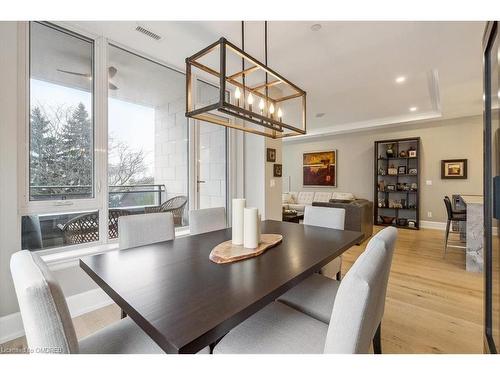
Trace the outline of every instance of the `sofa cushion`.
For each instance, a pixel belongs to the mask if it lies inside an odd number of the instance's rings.
[[[332,195],[332,193],[330,192],[315,192],[313,201],[316,202],[327,202],[331,199]]]
[[[293,195],[290,193],[283,193],[282,196],[282,203],[284,204],[295,203],[295,201]]]
[[[303,205],[311,205],[314,199],[314,192],[299,192],[297,197],[297,201],[296,203]]]
[[[350,201],[355,200],[355,196],[351,193],[345,193],[337,192],[333,192],[332,195],[331,199],[338,200],[348,200]]]

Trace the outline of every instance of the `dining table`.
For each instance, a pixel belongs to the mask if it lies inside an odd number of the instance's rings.
[[[143,331],[167,353],[195,353],[219,340],[233,328],[340,255],[361,240],[363,236],[362,232],[335,229],[270,220],[264,220],[261,225],[261,232],[280,234],[284,237],[278,245],[265,251],[262,255],[232,263],[216,264],[209,259],[210,251],[219,244],[231,239],[231,228],[201,234],[179,237],[173,240],[83,257],[79,265]]]

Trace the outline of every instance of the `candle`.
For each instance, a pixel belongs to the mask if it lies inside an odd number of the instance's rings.
[[[249,93],[248,97],[247,102],[249,106],[249,110],[252,111],[253,99],[253,97],[251,93]]]
[[[259,104],[260,114],[263,115],[265,106],[264,100],[263,101],[262,97]]]
[[[259,242],[258,237],[258,221],[258,208],[244,208],[244,233],[243,246],[246,248],[254,249],[258,247]]]
[[[235,96],[236,101],[236,105],[239,106],[240,106],[240,99],[241,93],[238,87],[237,87],[235,91],[234,98]]]
[[[273,117],[275,109],[273,104],[271,103],[270,107],[269,108],[269,113],[272,120],[273,118]]]
[[[232,202],[232,243],[235,245],[243,245],[244,217],[244,208],[246,203],[246,199],[233,199]]]
[[[280,107],[278,110],[278,119],[281,123],[282,121],[282,119],[283,113]]]

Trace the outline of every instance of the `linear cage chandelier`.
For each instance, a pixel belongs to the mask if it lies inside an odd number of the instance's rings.
[[[265,64],[259,61],[244,51],[244,26],[242,22],[242,50],[227,40],[222,38],[186,59],[186,117],[191,118],[272,138],[280,138],[306,134],[306,92],[267,66],[267,21],[265,27]]]

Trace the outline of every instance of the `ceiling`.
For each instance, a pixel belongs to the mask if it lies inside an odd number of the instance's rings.
[[[307,120],[309,136],[352,131],[430,119],[445,119],[480,114],[482,110],[482,61],[481,44],[484,22],[398,22],[276,21],[269,23],[269,38],[268,65],[307,92]],[[186,58],[223,36],[237,45],[241,45],[241,23],[236,21],[164,21],[146,22],[124,21],[87,21],[67,23],[92,34],[105,36],[118,43],[182,69]],[[263,62],[263,22],[246,22],[245,50]],[[156,41],[136,31],[138,24],[162,36]],[[322,26],[318,31],[312,31],[311,26],[318,23]],[[402,76],[406,78],[405,83],[396,83],[396,78]]]

